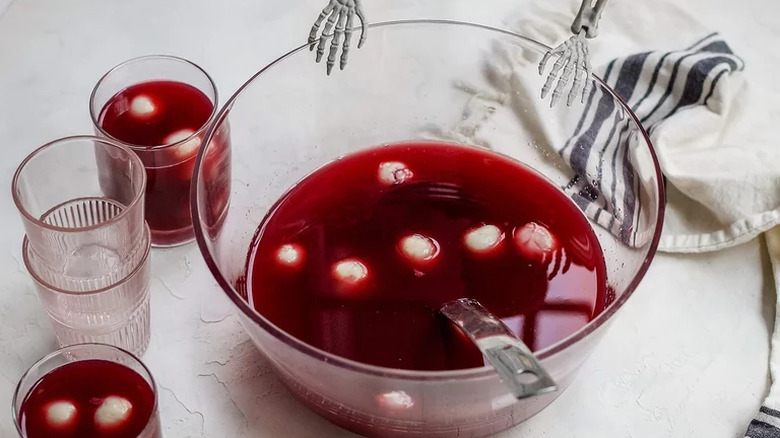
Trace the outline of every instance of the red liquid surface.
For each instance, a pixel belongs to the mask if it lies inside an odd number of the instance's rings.
[[[404,143],[370,149],[333,161],[299,183],[280,200],[261,225],[248,258],[248,296],[255,309],[280,328],[299,339],[334,354],[368,364],[414,370],[444,370],[483,366],[482,354],[438,311],[447,301],[465,297],[475,298],[501,319],[535,351],[559,341],[583,327],[607,305],[605,266],[599,244],[585,217],[559,189],[523,165],[493,153],[470,147],[437,143]],[[479,252],[466,240],[466,233],[484,225],[494,225],[504,237],[490,249]],[[436,250],[432,253],[409,252],[402,239],[413,235],[423,236]],[[529,226],[546,230],[551,238],[540,252],[538,241],[528,242],[521,230]],[[391,174],[401,183],[384,183],[379,178],[381,163],[402,162],[405,169]],[[341,262],[359,261],[365,269],[345,269]]]
[[[102,109],[99,119],[100,127],[113,137],[129,144],[136,146],[135,150],[144,163],[147,174],[147,182],[145,202],[145,217],[151,229],[153,243],[160,245],[171,245],[190,240],[193,235],[189,196],[190,182],[194,168],[196,156],[203,139],[199,135],[184,143],[160,148],[155,147],[186,139],[188,134],[196,133],[208,121],[213,109],[213,102],[198,89],[183,83],[171,81],[148,81],[131,86],[114,95]],[[230,190],[229,128],[225,120],[217,132],[204,163],[204,181],[209,190],[208,196],[215,196],[214,206],[215,214],[220,215],[226,205]]]
[[[160,437],[159,426],[154,404],[154,393],[149,383],[138,373],[123,365],[103,360],[86,360],[66,364],[48,373],[31,388],[21,406],[19,421],[27,438],[136,438],[146,428],[149,423],[153,423],[144,438]],[[119,396],[130,402],[131,408],[127,417],[117,425],[111,426],[99,425],[96,418],[98,410],[105,399],[111,396]],[[53,423],[48,413],[52,403],[66,402],[76,407],[71,420],[58,424]]]

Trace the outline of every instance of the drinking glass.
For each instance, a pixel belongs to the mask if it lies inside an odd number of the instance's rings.
[[[144,244],[139,249],[141,260],[127,276],[116,282],[110,282],[108,277],[80,280],[68,279],[64,281],[32,251],[27,238],[24,239],[22,251],[25,266],[33,280],[40,299],[50,319],[51,324],[60,346],[64,346],[83,343],[101,343],[113,345],[128,350],[137,355],[142,355],[148,346],[150,339],[150,300],[149,285],[151,270],[151,258],[150,233],[147,226],[145,230]]]
[[[96,135],[108,138],[128,146],[141,158],[147,173],[145,217],[151,229],[153,246],[163,247],[180,245],[193,240],[193,236],[189,196],[190,182],[198,148],[207,128],[213,121],[217,110],[218,100],[217,88],[210,76],[199,66],[185,59],[164,55],[149,55],[128,60],[109,70],[97,83],[92,91],[89,104],[91,117]],[[203,93],[212,102],[213,110],[207,121],[190,135],[168,144],[145,146],[126,142],[109,134],[103,127],[103,111],[112,98],[129,87],[151,81],[170,81],[190,85]],[[213,196],[224,206],[227,202],[230,189],[230,154],[229,125],[224,119],[215,140],[221,145],[212,149],[208,161],[208,182]]]
[[[29,249],[39,267],[45,266],[46,279],[51,285],[62,288],[79,285],[73,292],[92,290],[96,287],[104,287],[120,281],[137,268],[144,257],[144,249],[147,239],[143,215],[146,178],[141,161],[130,149],[109,140],[90,136],[76,136],[59,139],[41,146],[24,159],[13,176],[12,197],[24,223]]]
[[[149,369],[138,358],[128,351],[113,346],[95,343],[88,343],[69,346],[48,354],[29,368],[21,378],[14,393],[12,404],[12,411],[16,428],[20,437],[27,438],[20,423],[21,408],[31,389],[45,376],[59,367],[75,362],[87,360],[104,360],[123,365],[138,373],[150,386],[154,394],[154,406],[151,415],[145,428],[136,438],[162,438],[161,428],[158,409],[158,392],[156,383]]]

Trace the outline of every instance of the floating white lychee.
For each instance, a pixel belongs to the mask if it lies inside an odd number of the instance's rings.
[[[72,424],[77,414],[77,409],[75,405],[69,401],[63,400],[48,403],[45,408],[45,417],[49,425],[55,428],[61,428]]]
[[[375,396],[377,404],[383,408],[393,411],[399,411],[408,409],[414,406],[414,401],[410,395],[403,391],[398,390],[379,394]]]
[[[118,427],[127,421],[131,415],[132,405],[127,399],[117,396],[110,396],[105,398],[95,413],[94,420],[97,427],[101,429],[110,429]]]
[[[470,229],[465,235],[463,240],[466,248],[475,253],[486,253],[497,247],[504,240],[504,234],[501,229],[494,225],[487,224]]]
[[[138,118],[147,118],[153,115],[157,110],[156,106],[152,100],[147,96],[142,94],[138,95],[132,99],[130,107],[130,111],[132,115]]]
[[[425,236],[421,234],[412,234],[401,239],[399,243],[398,248],[402,255],[409,260],[416,263],[426,262],[435,258],[439,252],[439,244],[433,238]]]
[[[345,259],[335,264],[333,268],[333,275],[336,280],[343,284],[352,285],[359,283],[367,278],[369,271],[365,264],[358,260],[353,258]]]
[[[554,235],[544,226],[535,222],[530,222],[514,230],[514,241],[519,252],[524,256],[531,259],[540,260],[558,247],[558,242]]]
[[[378,178],[380,182],[386,185],[394,185],[401,184],[413,177],[412,171],[408,167],[407,165],[401,162],[392,161],[390,162],[383,162],[379,165]]]
[[[279,263],[285,266],[292,267],[296,267],[300,266],[304,258],[304,250],[300,245],[294,244],[283,244],[277,251],[276,258]]]
[[[201,144],[201,139],[198,135],[193,137],[195,131],[191,129],[181,129],[167,136],[164,140],[165,145],[169,145],[181,142],[191,137],[191,139],[183,143],[176,146],[174,152],[177,157],[181,159],[186,159],[196,154]]]

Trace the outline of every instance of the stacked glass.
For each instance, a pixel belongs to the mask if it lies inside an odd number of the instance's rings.
[[[13,199],[20,213],[26,233],[22,249],[25,266],[33,279],[40,299],[49,316],[55,334],[61,346],[85,343],[110,344],[140,355],[147,349],[150,336],[149,282],[150,276],[150,231],[144,220],[144,195],[146,179],[143,163],[132,150],[111,140],[89,136],[79,136],[59,139],[42,146],[25,158],[14,175],[12,186]]]

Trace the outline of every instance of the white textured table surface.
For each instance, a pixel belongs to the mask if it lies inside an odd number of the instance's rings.
[[[213,75],[224,99],[256,70],[301,40],[324,1],[244,0],[217,1],[193,0],[14,0],[3,14],[2,9],[10,0],[0,0],[0,143],[4,159],[0,163],[0,185],[6,191],[0,203],[0,437],[14,437],[9,401],[18,378],[35,360],[55,347],[48,323],[20,259],[22,228],[8,193],[15,165],[36,146],[60,136],[91,132],[87,110],[88,96],[96,79],[110,67],[126,59],[148,53],[172,53],[194,60]],[[774,313],[774,294],[763,245],[756,241],[721,253],[695,256],[659,255],[635,297],[631,299],[572,387],[545,411],[502,437],[739,437],[762,400],[767,384],[768,337]],[[233,309],[209,275],[195,245],[153,253],[152,342],[145,357],[161,387],[161,411],[166,437],[343,437],[352,435],[318,418],[289,396],[269,370],[232,315]],[[447,17],[500,25],[518,9],[516,0],[461,1],[367,0],[373,20],[416,17]],[[726,1],[691,1],[681,13],[692,13],[698,3],[719,30],[738,25],[729,20],[737,10],[760,20],[760,8],[773,3],[757,1],[739,7]],[[730,42],[741,49],[750,45],[752,24],[730,31]],[[641,15],[670,0],[643,1]],[[569,8],[569,0],[548,0]],[[713,13],[716,3],[729,10]]]

